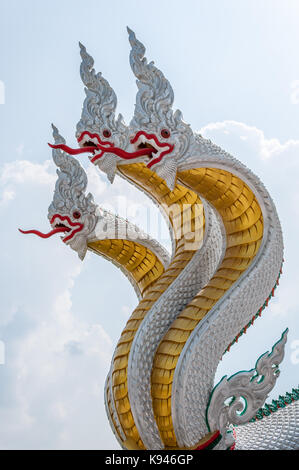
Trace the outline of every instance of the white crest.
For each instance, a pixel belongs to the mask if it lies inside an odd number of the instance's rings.
[[[87,176],[84,170],[77,160],[58,149],[53,149],[52,153],[54,161],[58,168],[57,172],[58,178],[56,183],[52,202],[49,207],[48,216],[50,223],[55,213],[63,217],[67,216],[71,222],[83,224],[83,228],[77,233],[67,242],[77,253],[82,260],[87,252],[87,238],[93,231],[99,218],[96,212],[97,207],[93,202],[93,197],[89,192],[86,197],[85,192],[87,185]],[[59,133],[56,127],[52,125],[55,144],[59,144],[66,143],[64,139]],[[73,214],[76,212],[81,214],[78,219],[74,219]]]
[[[115,112],[117,104],[117,98],[115,93],[106,79],[102,76],[101,72],[96,73],[93,67],[94,61],[92,57],[87,53],[85,46],[79,43],[80,49],[80,53],[82,60],[80,70],[81,79],[86,87],[85,89],[86,97],[83,106],[81,118],[77,125],[77,135],[80,135],[84,131],[88,130],[91,132],[99,133],[99,130],[106,127],[112,132],[116,130],[124,132],[123,118],[120,114],[115,121]]]
[[[135,111],[131,124],[136,126],[145,125],[149,123],[160,124],[164,122],[171,129],[176,128],[181,118],[180,110],[173,113],[172,108],[174,97],[173,90],[169,82],[160,70],[156,67],[153,62],[148,63],[144,56],[145,52],[145,47],[136,37],[134,32],[129,28],[127,28],[129,35],[129,41],[132,47],[130,54],[130,64],[133,72],[137,78],[138,94],[137,92]]]

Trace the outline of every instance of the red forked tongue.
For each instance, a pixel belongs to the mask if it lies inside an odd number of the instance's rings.
[[[74,155],[83,153],[88,152],[94,152],[97,148],[98,147],[92,146],[84,147],[76,149],[73,149],[69,147],[64,144],[53,145],[49,143],[48,144],[49,146],[54,149],[60,149],[68,153],[69,154]]]
[[[24,231],[20,229],[19,230],[21,233],[26,234],[34,234],[42,238],[48,238],[57,233],[62,232],[69,232],[71,229],[67,227],[59,227],[55,228],[48,233],[45,234],[41,232],[36,230],[32,230]]]
[[[105,153],[112,153],[122,158],[127,160],[136,158],[158,152],[153,148],[144,148],[131,153],[125,151],[117,147],[106,147],[99,144],[95,146],[89,146],[76,149],[72,149],[64,144],[53,145],[49,143],[48,145],[52,148],[56,149],[60,149],[72,155],[75,155],[87,152],[91,152],[93,153],[98,150],[102,150],[101,154],[95,156],[91,161],[94,161],[101,157]]]

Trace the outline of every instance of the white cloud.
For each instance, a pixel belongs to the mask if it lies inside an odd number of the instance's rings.
[[[103,402],[104,382],[113,352],[111,339],[99,321],[89,321],[74,313],[72,296],[75,289],[82,289],[78,280],[84,266],[73,251],[65,247],[59,238],[43,240],[33,236],[22,236],[17,230],[16,220],[22,219],[21,224],[35,222],[38,228],[43,215],[46,224],[47,205],[51,202],[56,176],[54,166],[49,160],[42,164],[37,164],[24,160],[3,164],[0,174],[0,183],[3,187],[2,203],[11,201],[15,194],[18,200],[5,215],[5,230],[0,233],[2,249],[0,256],[2,269],[0,274],[2,291],[0,314],[1,340],[6,347],[5,363],[0,368],[0,448],[101,448],[109,447],[108,441],[114,442],[105,413]]]
[[[52,301],[45,304],[41,298],[39,301],[41,316],[31,327],[29,331],[21,336],[15,346],[14,354],[10,356],[5,367],[9,367],[13,374],[12,383],[1,383],[2,393],[4,387],[14,398],[12,412],[8,413],[0,407],[0,422],[6,422],[5,426],[0,426],[0,445],[6,448],[89,448],[91,441],[96,449],[105,438],[98,440],[102,429],[109,435],[109,430],[103,406],[99,406],[103,392],[104,382],[112,354],[112,341],[100,324],[90,324],[75,317],[72,310],[72,302],[71,298],[76,279],[81,272],[77,265],[72,272],[59,273],[60,282],[51,295]],[[83,429],[94,433],[86,439],[86,433]],[[7,344],[13,349],[10,337]]]
[[[14,190],[5,189],[2,194],[0,201],[0,206],[5,204],[14,199],[16,194]]]
[[[210,136],[217,134],[221,132],[228,137],[247,142],[251,149],[254,149],[259,157],[263,159],[269,159],[275,157],[279,157],[289,152],[295,155],[295,151],[298,156],[299,148],[299,140],[291,139],[282,144],[277,138],[266,138],[266,137],[263,131],[255,127],[237,121],[227,120],[227,121],[211,123],[205,126],[199,131],[202,135],[210,138]]]
[[[2,184],[13,183],[31,183],[33,182],[39,185],[54,185],[56,178],[56,176],[53,170],[51,172],[50,168],[52,164],[51,160],[46,160],[43,164],[33,163],[27,160],[17,160],[10,163],[6,163],[2,168],[1,172],[0,181]]]
[[[5,209],[14,200],[20,192],[20,186],[24,185],[28,188],[29,184],[32,188],[36,185],[36,192],[40,192],[40,187],[49,187],[54,188],[56,177],[53,164],[48,160],[41,164],[39,163],[33,163],[27,160],[16,160],[9,163],[5,163],[0,170],[0,208]],[[23,143],[17,149],[17,153],[22,154],[23,152]]]
[[[100,201],[104,194],[107,189],[108,184],[111,184],[107,182],[109,181],[105,181],[105,177],[103,175],[94,165],[90,164],[86,167],[86,171],[88,179],[88,187],[87,191],[91,192],[91,193],[96,201]],[[100,206],[102,204],[99,202]]]

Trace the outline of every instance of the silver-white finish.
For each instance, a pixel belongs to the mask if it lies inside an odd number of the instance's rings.
[[[226,434],[229,424],[241,425],[249,422],[263,405],[269,394],[275,385],[279,374],[279,370],[278,365],[282,362],[285,352],[285,346],[287,339],[287,329],[279,340],[273,347],[271,353],[266,352],[258,359],[255,368],[249,371],[245,371],[239,372],[228,378],[224,376],[214,389],[211,395],[207,411],[207,423],[212,431],[219,430],[223,437],[218,448],[224,450],[231,446],[234,442],[230,434]],[[230,399],[229,403],[226,402]]]
[[[112,142],[115,146],[122,147],[127,146],[128,137],[127,128],[120,113],[116,119],[115,114],[117,103],[116,94],[107,81],[100,72],[96,73],[93,67],[94,63],[93,59],[87,52],[85,47],[79,42],[81,56],[82,60],[80,68],[80,72],[81,78],[85,86],[85,91],[86,97],[83,106],[81,118],[77,125],[76,137],[79,139],[84,131],[98,134],[102,141]],[[113,154],[106,154],[96,162],[98,167],[106,173],[110,182],[113,182],[116,170],[116,164],[119,158]],[[80,141],[81,146],[87,141],[93,140],[88,136]],[[112,135],[106,139],[103,133],[107,129]]]
[[[124,140],[125,132],[123,122],[121,128],[121,142],[118,134],[118,130],[114,124],[114,115],[117,103],[116,96],[107,81],[103,78],[101,74],[96,74],[93,68],[93,59],[86,53],[86,49],[81,45],[81,55],[82,59],[81,70],[81,77],[84,83],[87,87],[86,91],[87,97],[84,103],[81,119],[77,127],[77,138],[85,131],[100,134],[104,128],[113,130],[110,140],[117,146],[124,146]],[[194,282],[190,283],[190,275],[185,280],[188,289],[182,296],[183,286],[179,289],[175,288],[179,283],[179,280],[171,288],[167,297],[159,299],[159,306],[168,301],[168,298],[176,294],[171,304],[172,308],[165,306],[166,310],[171,312],[168,315],[168,324],[191,299],[202,285],[208,280],[208,276],[215,270],[219,257],[219,253],[223,254],[224,237],[220,219],[214,213],[213,222],[208,231],[209,234],[215,232],[214,236],[210,238],[209,244],[205,246],[204,253],[210,264],[210,269],[206,270],[204,283],[202,278],[203,272],[199,271],[194,261],[192,264],[195,278]],[[99,159],[96,164],[100,169],[106,173],[112,183],[116,170],[116,163],[122,163],[121,160],[110,154]],[[153,351],[161,339],[162,332],[165,331],[165,322],[162,322],[159,330],[159,334],[152,335]],[[87,141],[92,139],[88,136],[80,141],[81,146]],[[201,259],[202,251],[197,254],[197,260]],[[123,435],[118,424],[118,434]],[[212,214],[215,211],[210,207],[208,211]],[[219,239],[218,232],[223,234]],[[114,403],[112,397],[111,406],[113,407]],[[110,396],[113,397],[112,390],[110,390]],[[116,413],[114,413],[114,421],[116,421]],[[207,261],[202,264],[207,267]],[[174,301],[180,299],[179,303]],[[157,309],[153,310],[156,314]],[[110,379],[110,388],[112,383]],[[107,101],[107,96],[110,97]],[[108,100],[108,107],[106,104]],[[215,229],[216,224],[218,228]]]
[[[93,196],[89,193],[86,197],[85,192],[87,185],[87,174],[77,160],[58,149],[53,149],[53,160],[60,170],[57,170],[58,178],[56,184],[52,203],[49,208],[48,217],[50,221],[55,213],[61,216],[68,216],[74,223],[79,222],[83,225],[83,229],[79,232],[75,234],[71,240],[66,242],[71,248],[77,252],[81,260],[83,260],[88,249],[94,251],[88,244],[90,242],[107,239],[124,239],[136,242],[150,249],[162,263],[166,270],[170,262],[170,257],[167,251],[161,244],[144,232],[136,225],[121,217],[111,213],[93,203]],[[138,286],[133,277],[116,261],[110,259],[102,255],[120,269],[128,279],[132,285],[138,298],[141,299],[141,294]],[[64,144],[65,140],[59,133],[56,127],[52,125],[55,144]],[[123,436],[115,408],[114,410],[114,421],[118,429],[118,433]],[[75,211],[79,211],[82,216],[78,219],[74,219],[73,214]],[[111,424],[117,438],[120,439],[114,429],[111,420]],[[115,403],[111,399],[112,409]],[[67,221],[63,220],[63,224],[68,225]],[[61,222],[58,218],[57,222]]]
[[[211,143],[208,148],[210,155],[206,150],[204,160],[196,164],[196,155],[198,161],[200,153],[194,155],[194,161],[190,165],[202,166],[219,167],[238,175],[242,175],[242,179],[250,186],[260,203],[263,212],[264,224],[264,236],[259,252],[249,267],[236,282],[217,303],[195,329],[190,336],[180,356],[175,373],[173,386],[174,390],[172,403],[176,435],[180,445],[194,446],[208,431],[205,421],[205,408],[214,384],[214,378],[218,364],[226,348],[233,340],[245,325],[251,320],[252,316],[262,305],[274,286],[281,266],[283,255],[283,246],[281,228],[274,204],[266,190],[257,177],[238,161],[224,152],[215,152],[215,146]]]
[[[238,176],[252,189],[261,207],[264,221],[264,235],[259,252],[250,266],[192,332],[181,354],[175,371],[172,392],[172,419],[179,446],[193,446],[209,431],[205,418],[206,409],[213,389],[215,372],[223,352],[263,303],[275,284],[283,256],[282,232],[274,203],[260,180],[240,162],[210,141],[197,134],[183,121],[181,111],[172,111],[173,89],[163,73],[144,57],[145,49],[132,31],[128,29],[131,47],[130,63],[137,80],[138,90],[134,115],[129,127],[125,126],[121,116],[115,121],[116,96],[107,81],[93,70],[93,61],[81,44],[81,76],[86,88],[86,96],[80,121],[77,127],[77,138],[85,131],[96,132],[103,140],[103,129],[111,130],[110,142],[128,151],[134,151],[139,143],[149,143],[157,149],[156,158],[161,150],[152,139],[147,139],[143,136],[133,145],[129,141],[140,130],[157,135],[159,142],[172,144],[174,150],[151,168],[173,189],[178,171],[203,167],[221,168]],[[207,205],[208,222],[203,245],[179,277],[161,297],[149,312],[140,327],[134,340],[129,358],[128,375],[128,390],[132,412],[140,435],[147,448],[163,449],[154,417],[150,393],[150,378],[154,354],[160,341],[168,327],[196,292],[196,287],[203,286],[213,274],[223,254],[223,236],[220,223],[212,209]],[[285,431],[278,448],[299,448],[298,433],[294,431],[294,424],[298,426],[298,406],[291,405],[272,415],[280,418],[269,417],[271,433],[279,435],[278,421]],[[118,166],[128,162],[108,153],[95,162],[112,182]],[[257,423],[251,423],[237,427],[237,448],[240,435],[241,448],[249,448],[243,430],[261,429],[265,420]],[[111,400],[114,421],[118,431],[114,435],[126,439],[118,419],[113,400]],[[219,421],[219,407],[211,405],[209,421],[213,423]],[[92,237],[97,238],[104,227],[97,221],[92,230]],[[113,398],[110,372],[107,381],[108,392]],[[228,413],[225,424],[236,419],[235,413]],[[162,138],[161,129],[169,129],[170,138]],[[81,146],[91,138],[86,135],[80,142]],[[83,252],[83,241],[78,242],[78,251]],[[138,160],[148,163],[150,157],[142,157]],[[289,432],[292,436],[292,447],[287,438]],[[89,216],[96,215],[90,205]],[[251,410],[258,404],[252,399]],[[215,448],[220,448],[228,443],[224,441]],[[289,419],[290,409],[296,418]],[[250,419],[245,412],[244,419]],[[270,439],[267,448],[271,448]]]
[[[79,223],[83,224],[83,229],[75,234],[71,239],[64,242],[77,252],[81,260],[84,259],[87,249],[87,239],[93,232],[99,220],[100,216],[96,206],[93,202],[93,196],[89,193],[86,197],[85,192],[87,185],[87,175],[77,160],[58,149],[53,149],[52,154],[54,162],[59,169],[57,172],[58,178],[56,182],[53,198],[48,210],[48,217],[50,222],[55,214],[69,217],[74,224]],[[55,144],[64,144],[65,140],[59,133],[56,127],[52,125]],[[76,211],[81,213],[80,218],[76,219],[72,215]],[[60,223],[58,218],[52,225],[54,227],[56,223]],[[63,224],[68,225],[66,220]]]
[[[163,449],[163,444],[160,438],[153,411],[151,392],[151,369],[156,350],[161,340],[174,320],[212,276],[221,262],[225,251],[226,242],[224,229],[215,209],[204,200],[205,232],[203,242],[187,266],[162,295],[146,315],[134,338],[129,357],[128,370],[128,391],[132,412],[146,449]]]
[[[85,46],[79,43],[81,56],[80,75],[85,87],[85,91],[86,97],[83,104],[81,118],[77,125],[76,137],[79,139],[85,131],[91,134],[96,134],[104,141],[111,142],[114,146],[124,148],[130,146],[129,141],[129,128],[125,124],[121,113],[116,120],[115,115],[117,104],[117,98],[115,93],[108,81],[104,78],[100,72],[96,73],[95,69],[93,68],[94,60],[87,52]],[[107,175],[108,179],[112,183],[116,174],[125,179],[134,185],[134,183],[117,171],[117,165],[124,161],[114,154],[109,153],[104,155],[94,163]],[[80,147],[89,142],[100,143],[96,137],[91,138],[87,133],[80,141]],[[108,139],[103,136],[103,130],[108,130],[112,133]],[[170,227],[170,236],[172,240],[172,247],[174,249],[173,232]],[[155,202],[149,193],[143,192]],[[160,206],[160,209],[163,215],[166,219],[166,216]],[[144,157],[133,161],[143,161]],[[100,152],[95,151],[94,157]]]
[[[177,110],[173,113],[172,107],[174,96],[173,90],[169,82],[160,70],[154,66],[154,62],[148,63],[144,56],[145,48],[141,42],[137,39],[133,31],[128,28],[129,40],[132,47],[130,54],[130,64],[133,71],[137,78],[138,93],[137,94],[134,116],[130,124],[130,136],[134,136],[140,129],[155,133],[161,142],[174,145],[174,152],[168,155],[159,163],[155,164],[153,168],[158,175],[165,180],[170,189],[174,188],[176,176],[176,159],[180,156],[183,160],[187,155],[191,144],[194,139],[190,126],[183,121],[181,111]],[[171,131],[171,137],[167,140],[161,136],[161,130],[165,128]]]
[[[169,83],[161,72],[144,58],[145,48],[136,38],[134,33],[129,29],[129,40],[131,44],[130,63],[137,80],[138,90],[134,116],[130,125],[131,135],[141,130],[148,133],[154,133],[161,142],[169,142],[175,149],[151,168],[165,179],[169,187],[173,188],[177,172],[193,168],[208,167],[222,168],[242,178],[254,192],[262,209],[264,222],[264,234],[261,247],[258,254],[250,266],[193,331],[182,352],[175,371],[172,392],[172,419],[179,446],[194,446],[208,431],[205,419],[205,412],[211,391],[217,366],[224,351],[263,303],[274,286],[281,266],[283,255],[283,247],[281,227],[273,201],[259,179],[239,161],[208,140],[194,133],[188,125],[183,122],[181,111],[172,112],[173,92]],[[152,426],[151,417],[142,397],[143,389],[134,382],[129,375],[128,382],[133,384],[133,390],[128,392],[134,396],[134,417],[142,439],[147,443],[149,433],[145,423],[140,423],[140,414]],[[163,140],[160,131],[166,127],[170,132],[170,137]],[[151,443],[157,446],[158,438]]]
[[[125,239],[139,243],[148,248],[159,258],[165,268],[169,266],[170,257],[167,251],[162,245],[139,228],[139,227],[125,219],[110,212],[94,204],[92,193],[85,194],[87,183],[87,176],[85,171],[76,159],[70,156],[58,149],[53,149],[53,160],[60,170],[57,170],[58,178],[56,182],[52,203],[50,204],[48,215],[50,221],[55,214],[69,217],[73,223],[80,223],[84,226],[81,231],[75,234],[71,240],[66,242],[73,249],[78,253],[79,257],[83,260],[88,248],[87,243],[94,241],[108,239]],[[53,136],[56,144],[66,143],[54,125],[53,128]],[[134,280],[128,275],[128,277],[133,284],[138,293],[140,299],[140,293]],[[75,211],[80,212],[81,217],[76,219],[72,216]],[[63,224],[67,225],[66,220]],[[114,262],[119,267],[121,266]]]
[[[287,405],[287,406],[276,411],[263,419],[240,426],[235,427],[236,439],[235,450],[299,450],[299,400]]]

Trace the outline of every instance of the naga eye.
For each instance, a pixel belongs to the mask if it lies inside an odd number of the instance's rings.
[[[169,138],[170,136],[170,131],[167,129],[162,129],[161,132],[161,136],[164,138]]]
[[[81,213],[79,211],[75,211],[73,212],[73,216],[75,219],[79,219],[81,217]]]
[[[104,129],[103,131],[103,135],[106,139],[107,138],[111,137],[111,131],[108,129]]]

